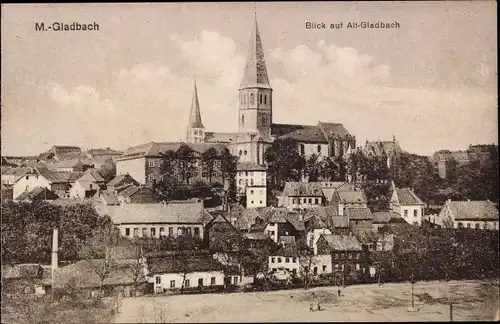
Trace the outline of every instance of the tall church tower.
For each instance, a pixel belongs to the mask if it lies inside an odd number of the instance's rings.
[[[255,14],[255,20],[250,41],[249,49],[243,77],[239,91],[239,133],[257,133],[269,137],[271,128],[272,118],[272,89],[269,83],[267,70],[260,36],[257,23],[257,18]]]
[[[204,143],[205,134],[204,127],[202,123],[200,110],[197,90],[196,81],[195,79],[194,84],[194,88],[191,107],[190,116],[189,122],[187,128],[187,134],[186,141],[189,143]]]

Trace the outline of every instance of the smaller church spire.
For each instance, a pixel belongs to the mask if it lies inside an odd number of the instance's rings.
[[[190,128],[204,128],[203,123],[202,125],[201,114],[199,104],[197,89],[196,78],[194,78],[194,88],[191,107],[189,125]]]

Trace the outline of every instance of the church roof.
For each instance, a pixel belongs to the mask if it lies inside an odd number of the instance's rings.
[[[205,132],[205,142],[210,143],[230,143],[236,140],[238,135],[238,133],[230,133],[210,132]]]
[[[317,126],[306,126],[302,129],[299,129],[284,135],[279,138],[291,138],[299,142],[307,142],[318,143],[329,144],[325,136]]]
[[[192,101],[190,114],[189,127],[194,128],[204,128],[203,124],[202,123],[200,110],[198,96],[197,90],[196,81],[194,83],[194,87]]]
[[[253,87],[267,88],[271,88],[268,77],[267,69],[264,56],[264,52],[262,46],[261,38],[259,33],[256,16],[255,20],[250,41],[246,64],[244,69],[244,73],[240,88],[241,89]]]
[[[118,160],[137,158],[146,157],[161,157],[161,153],[171,150],[176,151],[180,148],[182,144],[185,144],[198,153],[201,154],[210,148],[215,148],[219,154],[225,147],[226,149],[226,144],[220,143],[200,143],[192,144],[194,143],[171,142],[151,142],[133,147],[128,148],[124,153]]]

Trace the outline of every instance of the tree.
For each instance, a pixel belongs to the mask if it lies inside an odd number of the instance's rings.
[[[268,174],[271,186],[268,190],[271,189],[283,190],[285,182],[292,181],[300,181],[306,162],[305,158],[299,154],[298,149],[297,142],[289,138],[284,139],[277,139],[265,151],[264,157],[269,166],[268,170]]]
[[[119,235],[119,230],[111,224],[101,229],[97,229],[92,232],[92,236],[86,240],[80,252],[80,256],[87,261],[92,270],[99,277],[99,296],[101,297],[105,280],[109,277],[110,273],[115,269],[117,265],[115,252],[118,245]]]
[[[226,189],[226,202],[236,202],[236,184],[237,164],[238,158],[234,156],[230,153],[229,149],[226,148],[225,147],[221,153],[219,158],[221,162],[221,170],[223,182]]]
[[[320,163],[319,156],[315,154],[312,154],[306,161],[304,169],[305,176],[306,174],[308,178],[308,182],[317,182],[320,176]]]
[[[179,148],[175,153],[175,158],[177,162],[178,169],[181,180],[183,184],[189,184],[190,179],[192,178],[195,172],[196,168],[195,164],[196,160],[195,156],[195,152],[192,148],[185,144],[181,144]]]
[[[143,246],[145,242],[139,238],[135,238],[132,242],[127,248],[127,253],[126,258],[128,259],[127,268],[127,272],[128,276],[132,279],[133,283],[134,291],[137,291],[139,285],[141,281],[145,279],[147,275],[144,270],[145,270],[144,250]]]
[[[116,177],[116,165],[114,161],[110,158],[108,158],[104,163],[104,164],[99,167],[98,171],[104,179],[108,182],[114,178]]]
[[[177,180],[176,167],[176,155],[173,150],[169,150],[163,153],[160,153],[161,157],[161,165],[160,169],[161,175],[160,181],[156,183],[154,190],[159,200],[168,201],[172,200],[176,193],[179,185]]]
[[[203,172],[208,176],[210,184],[212,182],[212,178],[213,176],[215,171],[215,167],[219,157],[217,152],[215,148],[211,147],[202,154]]]
[[[311,271],[318,260],[318,257],[314,255],[313,249],[308,246],[304,240],[300,240],[297,244],[298,257],[300,269],[299,270],[302,278],[304,282],[304,288],[308,290],[310,283],[311,275],[315,273]]]

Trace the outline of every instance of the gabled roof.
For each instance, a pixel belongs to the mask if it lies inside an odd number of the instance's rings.
[[[204,224],[206,216],[205,215],[202,203],[196,202],[184,202],[182,203],[171,203],[165,204],[161,203],[157,204],[152,203],[148,204],[124,204],[121,206],[106,206],[101,211],[110,216],[114,224],[128,224],[167,223],[179,223]]]
[[[304,129],[304,128],[312,126],[313,125],[308,125],[288,124],[279,124],[273,123],[271,126],[271,136],[278,137],[280,137],[286,134],[293,132],[297,130]]]
[[[122,174],[115,176],[112,180],[107,183],[107,186],[116,186],[121,185],[127,183],[131,183],[135,185],[139,185],[139,184],[133,177],[128,174]]]
[[[367,199],[362,190],[357,189],[355,190],[339,190],[335,192],[333,198],[331,198],[341,203],[353,203],[360,204],[367,203]]]
[[[327,228],[327,225],[316,215],[312,215],[306,219],[304,219],[304,224],[307,231],[312,231],[316,229],[320,229]]]
[[[319,182],[286,182],[283,191],[283,196],[296,197],[323,197],[323,193]]]
[[[192,101],[191,107],[190,116],[188,127],[193,128],[204,128],[201,118],[201,114],[199,104],[197,88],[196,81],[194,81],[194,87]]]
[[[319,237],[326,242],[328,246],[327,251],[322,252],[330,253],[334,251],[361,251],[362,249],[361,245],[358,239],[353,235],[341,235],[327,234],[323,234]]]
[[[264,88],[271,88],[268,77],[266,64],[257,22],[257,18],[255,16],[255,20],[250,41],[247,57],[247,61],[245,65],[243,77],[240,87],[240,89],[255,87]]]
[[[74,182],[80,177],[83,175],[83,172],[57,172],[49,170],[45,168],[39,168],[35,170],[42,176],[52,183],[70,183]]]
[[[328,141],[321,130],[316,126],[305,126],[304,128],[293,131],[284,135],[280,136],[280,138],[290,138],[295,140],[299,142],[310,143],[315,143],[328,144]]]
[[[499,212],[494,203],[490,201],[447,201],[444,208],[448,207],[453,216],[455,220],[499,220]]]
[[[14,168],[9,168],[5,169],[2,173],[2,175],[9,176],[13,176],[17,178],[22,176],[30,171],[30,168],[20,167],[12,167]]]
[[[88,168],[78,180],[92,180],[96,182],[104,182],[106,181],[101,175],[98,170],[94,168],[90,168],[89,170]],[[92,178],[87,178],[90,176]]]
[[[29,200],[31,201],[39,199],[40,200],[55,200],[59,198],[59,196],[50,190],[44,187],[35,187],[30,191],[26,191],[24,192],[15,199],[16,200],[20,201]]]
[[[424,205],[424,204],[418,196],[409,188],[396,188],[396,191],[398,199],[400,205]]]
[[[285,217],[286,220],[293,225],[294,228],[298,231],[305,231],[305,226],[303,220],[301,220],[301,215],[298,213],[288,211]]]
[[[257,219],[259,218],[263,220],[263,219],[256,209],[250,208],[252,209],[245,209],[241,212],[237,218],[235,223],[235,227],[240,230],[247,230],[251,229],[254,224],[256,224]]]
[[[119,205],[120,203],[120,202],[117,196],[111,192],[107,191],[107,190],[100,191],[99,196],[100,197],[96,197],[101,199],[105,205]]]
[[[239,162],[237,165],[237,171],[266,171],[268,167],[260,165],[250,162]]]
[[[173,255],[160,258],[151,258],[147,260],[149,275],[166,273],[193,272],[218,271],[224,270],[224,266],[210,255],[188,256],[178,256]]]
[[[325,207],[319,207],[311,208],[305,211],[304,216],[304,220],[307,220],[308,218],[315,217],[319,218],[326,226],[329,229],[333,231],[338,228],[348,228],[348,221],[347,217],[338,215],[338,209],[334,206],[327,206]]]
[[[150,191],[152,194],[152,189],[149,188],[145,186],[141,186],[131,185],[126,188],[118,193],[117,195],[123,197],[130,197],[134,195],[138,192],[144,190]]]
[[[101,149],[103,148],[97,149],[92,149],[88,150],[88,154],[95,155],[121,155],[124,153],[121,151],[117,151],[112,149],[108,147],[109,148]]]
[[[398,142],[394,140],[392,141],[373,141],[367,142],[365,143],[364,152],[367,154],[372,154],[376,156],[388,156],[393,153],[397,154],[402,153],[402,149],[400,147]]]
[[[356,237],[361,244],[365,244],[377,242],[378,240],[378,233],[371,229],[353,229],[353,232]]]
[[[386,212],[375,212],[371,215],[373,215],[373,223],[377,223],[381,224],[384,223],[388,223],[396,221],[401,218],[402,220],[402,218],[398,213],[390,211]]]
[[[214,148],[219,153],[221,153],[223,149],[227,147],[227,145],[222,143],[200,143],[192,144],[194,143],[172,142],[151,142],[137,146],[128,148],[124,153],[118,160],[125,159],[145,157],[161,157],[161,154],[166,152],[170,150],[177,151],[183,143],[188,146],[200,155],[210,148]]]
[[[318,128],[322,131],[325,137],[335,136],[344,137],[350,135],[349,133],[343,125],[343,124],[339,123],[335,123],[321,122],[321,120],[318,124]]]
[[[210,143],[230,143],[236,140],[238,133],[229,133],[209,132],[205,132],[205,142]]]
[[[278,243],[280,245],[279,249],[275,252],[272,254],[277,256],[292,257],[298,256],[298,249],[295,238],[294,236],[281,236]]]
[[[373,216],[370,209],[368,208],[346,208],[345,210],[345,214],[348,218],[350,220],[369,220],[373,219]]]

